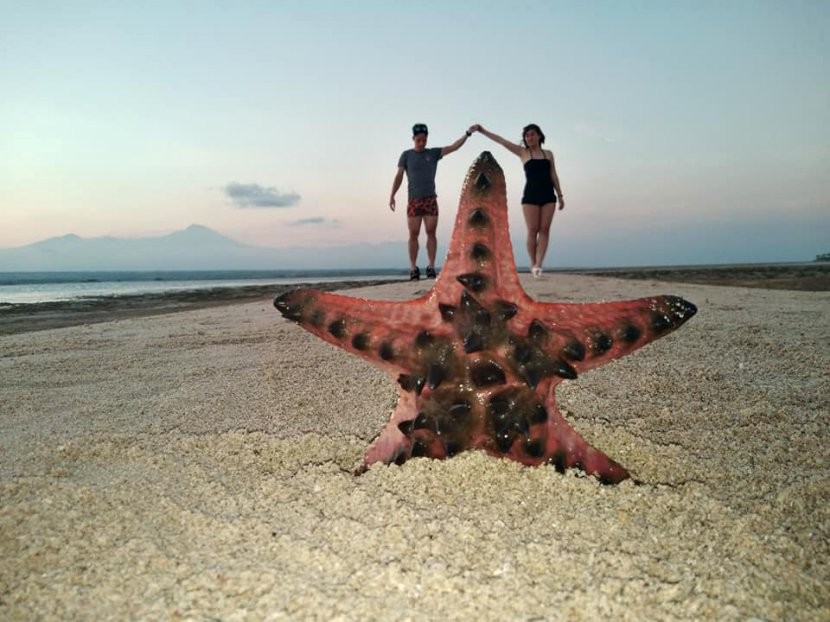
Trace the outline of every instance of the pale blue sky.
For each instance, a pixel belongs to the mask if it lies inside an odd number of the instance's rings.
[[[399,153],[410,146],[411,123],[428,122],[432,147],[449,144],[474,122],[518,141],[521,126],[534,121],[546,131],[568,202],[554,220],[550,265],[610,265],[809,260],[830,247],[830,2],[809,2],[427,2],[394,4],[386,2],[0,2],[0,247],[14,247],[61,234],[133,237],[162,234],[199,222],[242,242],[263,246],[318,246],[405,239],[405,187],[398,192],[398,212],[388,210],[387,200]],[[513,239],[521,240],[524,230],[519,204],[523,175],[518,158],[478,134],[438,166],[439,242],[448,241],[464,173],[479,152],[491,149],[507,174]],[[237,206],[229,189],[258,187],[281,206]],[[525,263],[523,245],[516,248],[519,263]]]

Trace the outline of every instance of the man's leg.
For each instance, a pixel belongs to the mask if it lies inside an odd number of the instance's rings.
[[[437,229],[438,216],[425,216],[424,221],[425,229],[427,237],[427,241],[428,267],[434,270],[437,247],[436,229]]]
[[[420,216],[408,216],[408,228],[409,232],[408,247],[410,263],[410,270],[413,271],[417,269],[417,256],[419,248],[419,242],[418,238],[424,217]]]

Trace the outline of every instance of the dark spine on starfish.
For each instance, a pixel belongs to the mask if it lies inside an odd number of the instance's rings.
[[[478,352],[486,348],[486,343],[483,336],[480,331],[474,327],[469,329],[468,333],[464,336],[463,345],[464,352],[468,354]]]
[[[447,304],[439,303],[439,311],[443,320],[446,322],[452,322],[455,316],[456,311],[456,307]]]
[[[528,329],[528,336],[534,343],[542,343],[546,341],[548,336],[548,331],[540,321],[533,319]]]
[[[481,387],[500,384],[504,384],[506,381],[505,373],[499,365],[491,361],[480,361],[471,365],[470,373],[470,377],[472,381],[476,386]]]
[[[561,353],[566,358],[573,361],[582,361],[585,357],[585,346],[580,342],[575,340],[571,340],[563,347]]]
[[[424,348],[428,347],[434,343],[434,338],[429,331],[425,330],[421,330],[416,336],[415,343],[416,347],[420,348]]]
[[[296,292],[289,292],[276,298],[274,302],[275,307],[285,318],[296,322],[300,322],[302,318],[303,306],[302,302],[298,298]]]
[[[486,227],[489,223],[489,219],[485,211],[481,208],[477,208],[471,212],[468,221],[469,225],[474,228],[478,229],[482,229]]]
[[[428,366],[427,373],[427,385],[430,389],[434,390],[446,379],[449,374],[448,368],[442,364],[433,363]]]
[[[338,339],[342,339],[346,334],[346,323],[345,319],[341,318],[330,323],[327,328],[329,333],[333,336]]]
[[[596,355],[602,355],[609,351],[613,345],[612,339],[600,329],[589,329],[589,336],[588,341],[589,349]]]
[[[423,389],[426,380],[423,377],[415,376],[408,374],[400,374],[398,377],[398,383],[404,391],[412,391],[419,395]]]
[[[485,173],[482,172],[477,175],[474,185],[475,188],[478,192],[483,193],[489,190],[491,186],[491,182]]]
[[[627,343],[632,344],[637,342],[641,336],[642,332],[638,327],[632,324],[627,324],[629,325],[624,326],[620,331],[619,337]]]
[[[355,349],[360,351],[367,350],[370,346],[370,339],[368,333],[363,332],[357,334],[352,337],[352,345]]]
[[[481,293],[486,289],[488,284],[487,277],[480,273],[469,273],[465,274],[457,275],[457,280],[469,290],[475,293]]]
[[[378,355],[382,360],[387,361],[391,361],[395,359],[394,351],[391,344],[385,341],[380,344],[378,351]]]
[[[524,446],[524,452],[532,458],[541,458],[544,456],[545,448],[544,442],[540,439],[526,439]]]
[[[477,262],[482,262],[490,258],[491,254],[489,248],[485,244],[480,242],[474,243],[470,253],[472,259]]]
[[[506,321],[513,318],[518,311],[517,304],[502,300],[497,300],[494,306],[494,309],[496,313],[501,320]]]

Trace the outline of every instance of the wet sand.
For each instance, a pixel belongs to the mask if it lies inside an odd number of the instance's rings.
[[[0,304],[0,335],[42,330],[154,315],[247,302],[267,300],[296,287],[314,287],[321,290],[346,289],[352,287],[365,287],[395,281],[391,280],[372,281],[349,281],[291,285],[264,285],[211,288],[144,294],[98,297],[88,297],[71,300],[29,304]]]
[[[275,313],[270,294],[250,302],[193,309],[0,336],[0,619],[124,619],[501,620],[830,620],[830,373],[830,293],[733,287],[554,273],[539,280],[522,277],[529,294],[540,300],[580,301],[634,298],[664,293],[680,295],[699,305],[699,314],[680,330],[627,357],[559,385],[559,408],[588,441],[629,468],[642,483],[607,487],[573,470],[562,476],[551,467],[527,468],[471,451],[444,462],[416,459],[400,467],[375,466],[359,478],[350,473],[386,420],[397,396],[392,380],[369,365],[312,337]],[[371,298],[410,299],[429,287],[423,282],[367,287],[347,293]]]
[[[573,273],[641,280],[646,279],[670,282],[677,282],[742,287],[804,291],[830,291],[830,262],[805,262],[803,263],[695,266],[588,269],[577,271]]]

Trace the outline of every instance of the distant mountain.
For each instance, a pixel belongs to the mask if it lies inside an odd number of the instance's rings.
[[[287,270],[408,268],[406,242],[361,243],[341,246],[273,248],[244,245],[202,225],[192,226],[163,236],[132,239],[105,237],[86,239],[73,234],[52,238],[21,247],[0,250],[0,272],[25,271]],[[647,266],[798,262],[825,250],[830,236],[830,218],[811,221],[721,223],[717,228],[706,222],[679,228],[664,223],[662,227],[645,228],[622,235],[610,226],[582,235],[558,226],[553,233],[545,265],[563,267]],[[528,266],[523,229],[511,240],[518,266]],[[438,264],[443,264],[449,240],[439,237]],[[422,245],[419,264],[424,267],[425,250]]]
[[[72,234],[51,238],[21,247],[0,250],[0,271],[41,271],[172,270],[331,269],[389,268],[406,265],[406,242],[367,243],[325,248],[269,248],[245,245],[202,225],[191,225],[185,229],[161,236],[132,239],[110,237],[84,238]]]

